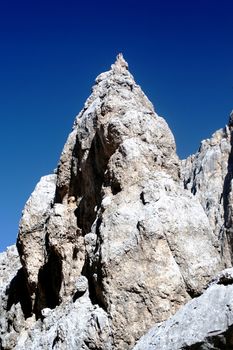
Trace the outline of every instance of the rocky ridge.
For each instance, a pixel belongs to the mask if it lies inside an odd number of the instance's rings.
[[[1,349],[116,349],[129,350],[156,322],[161,324],[138,342],[134,349],[184,349],[184,343],[164,343],[157,339],[173,338],[173,320],[179,319],[176,334],[189,328],[184,326],[186,314],[190,313],[190,322],[195,324],[194,305],[199,304],[202,324],[206,310],[203,305],[204,301],[216,302],[214,292],[217,287],[212,286],[202,295],[204,289],[217,273],[232,266],[232,242],[231,235],[232,205],[231,182],[232,178],[231,123],[223,129],[215,133],[210,140],[203,141],[198,153],[181,162],[177,156],[174,138],[165,120],[157,115],[151,103],[134,80],[122,55],[119,55],[109,71],[101,74],[97,78],[91,95],[75,120],[72,130],[63,149],[56,174],[46,176],[41,179],[25,206],[22,217],[17,242],[19,259],[13,247],[0,257],[1,294],[0,339]],[[229,292],[220,291],[224,305],[230,304],[231,279],[227,279]],[[197,329],[201,343],[214,328],[202,332]],[[222,305],[219,300],[218,306],[209,315],[213,320]],[[231,330],[231,321],[226,326],[222,326],[220,334]],[[232,319],[231,308],[225,317]],[[192,337],[191,346],[196,346]],[[183,340],[189,336],[182,335]]]

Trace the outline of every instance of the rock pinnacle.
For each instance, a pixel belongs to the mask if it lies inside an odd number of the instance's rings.
[[[116,58],[116,59],[115,63],[110,67],[114,70],[115,69],[122,71],[123,70],[128,70],[128,64],[125,60],[122,53],[119,53]]]
[[[231,127],[233,126],[233,109],[230,114],[229,120],[228,124],[230,128]]]
[[[232,266],[233,247],[230,239],[233,216],[233,196],[231,182],[232,156],[231,134],[228,128],[218,131],[211,140],[207,140],[197,154],[181,162],[176,153],[175,140],[165,120],[157,115],[152,105],[129,71],[123,55],[119,54],[109,70],[98,75],[89,98],[76,118],[61,155],[56,174],[48,175],[42,178],[26,203],[20,223],[17,245],[20,263],[15,248],[0,255],[0,350],[12,349],[19,350],[67,349],[132,350],[137,342],[153,325],[167,320],[194,296],[200,295],[209,282],[223,268]],[[164,345],[171,334],[171,346],[144,346],[144,340],[134,349],[155,349],[159,350],[180,349],[184,346],[173,346],[174,339],[195,345],[201,337],[192,335],[195,329],[206,329],[203,339],[216,335],[217,329],[224,333],[227,326],[227,337],[232,336],[233,311],[225,305],[232,305],[232,271],[219,277],[227,285],[217,286],[218,294],[213,293],[188,305],[188,312],[179,313],[174,322],[169,321],[162,340]],[[147,342],[159,341],[160,329],[155,328],[156,336]],[[206,322],[205,316],[212,308],[207,320],[215,319],[212,326],[211,322]]]

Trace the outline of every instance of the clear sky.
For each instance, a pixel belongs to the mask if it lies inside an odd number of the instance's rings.
[[[24,204],[40,177],[53,171],[57,164],[61,150],[71,129],[75,115],[79,112],[89,94],[95,78],[100,72],[108,70],[117,53],[122,52],[130,67],[130,71],[153,103],[156,111],[166,119],[176,138],[178,154],[183,158],[196,151],[201,140],[210,136],[214,131],[227,123],[229,114],[233,106],[233,0],[192,0],[188,1],[170,0],[119,0],[115,1],[87,0],[29,0],[0,0],[0,117],[1,122],[0,135],[1,182],[0,229],[0,252],[16,240],[18,224]]]

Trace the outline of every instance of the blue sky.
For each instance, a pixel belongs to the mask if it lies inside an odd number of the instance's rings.
[[[108,70],[117,53],[122,52],[129,64],[131,72],[153,103],[157,112],[166,119],[176,138],[178,154],[183,158],[197,150],[201,140],[210,136],[214,131],[227,123],[229,114],[233,106],[233,23],[232,19],[233,1],[198,0],[194,1],[138,0],[99,1],[49,0],[32,1],[0,0],[0,112],[1,122],[0,135],[1,179],[0,232],[0,251],[16,241],[18,224],[24,204],[40,177],[53,171],[57,164],[60,153],[73,123],[74,117],[81,109],[85,100],[89,96],[91,87],[96,76],[103,71]]]

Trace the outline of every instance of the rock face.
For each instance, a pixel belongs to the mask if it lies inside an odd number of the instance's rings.
[[[203,141],[197,154],[191,156],[186,160],[182,162],[182,167],[184,186],[191,191],[201,204],[208,218],[211,229],[215,236],[215,244],[218,248],[221,254],[226,266],[231,266],[232,226],[232,177],[233,173],[232,142],[232,127],[229,121],[229,126],[219,130],[214,133],[211,138]]]
[[[190,301],[184,306],[170,319],[154,327],[144,336],[140,340],[133,350],[177,350],[181,349],[188,350],[201,349],[205,350],[212,349],[232,350],[233,346],[233,269],[231,268],[222,272],[216,279],[216,280],[201,296]]]
[[[22,289],[20,290],[18,281],[22,275],[22,271],[17,251],[15,246],[13,246],[8,248],[6,252],[0,254],[0,345],[4,350],[6,343],[9,350],[11,342],[9,338],[13,338],[13,344],[15,344],[17,336],[12,324],[12,319],[17,318],[15,330],[16,328],[21,326],[19,324],[21,319],[24,322],[22,295]]]
[[[11,262],[4,286],[1,290],[2,324],[8,322],[9,326],[2,326],[1,337],[1,349],[77,349],[128,350],[133,348],[136,342],[153,324],[166,320],[193,297],[200,295],[213,276],[224,268],[231,266],[231,126],[215,134],[212,139],[204,142],[198,154],[181,162],[177,156],[174,138],[166,122],[156,114],[151,103],[134,80],[122,55],[119,55],[109,71],[98,75],[91,95],[76,119],[61,156],[56,174],[43,177],[26,203],[21,221],[17,244],[22,268],[13,264],[17,257]],[[18,287],[24,293],[21,299],[7,297],[7,293],[15,296]],[[11,280],[19,267],[17,287]]]
[[[18,241],[18,249],[23,265],[30,266],[30,269],[26,269],[27,275],[27,281],[32,297],[34,296],[37,286],[39,269],[45,264],[45,259],[44,252],[46,244],[45,229],[46,223],[50,215],[52,209],[51,209],[55,194],[56,175],[43,176],[31,195],[26,204],[23,213],[20,223],[20,233]]]

